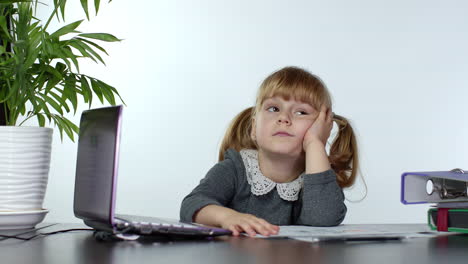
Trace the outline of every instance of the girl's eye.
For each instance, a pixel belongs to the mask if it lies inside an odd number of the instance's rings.
[[[279,110],[279,108],[274,106],[270,106],[272,107],[268,107],[267,110],[269,112],[278,112]]]
[[[296,111],[295,113],[298,115],[308,115],[308,113],[304,111]]]

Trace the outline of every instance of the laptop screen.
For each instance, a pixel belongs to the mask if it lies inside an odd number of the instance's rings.
[[[122,106],[115,106],[89,110],[83,112],[81,117],[80,124],[77,157],[74,199],[74,212],[75,216],[86,221],[91,221],[101,223],[108,225],[113,225],[113,221],[115,204],[115,195],[117,180],[118,159],[121,121]]]

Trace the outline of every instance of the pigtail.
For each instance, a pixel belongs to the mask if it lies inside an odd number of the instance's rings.
[[[347,119],[338,115],[334,115],[333,120],[338,124],[338,133],[331,146],[329,158],[331,166],[337,175],[337,181],[341,188],[350,187],[355,181],[357,174],[359,164],[357,143],[353,129]]]
[[[224,154],[227,149],[232,148],[238,151],[242,149],[257,149],[255,144],[251,137],[253,107],[249,107],[237,115],[230,124],[222,141],[219,153],[219,161],[224,160]]]

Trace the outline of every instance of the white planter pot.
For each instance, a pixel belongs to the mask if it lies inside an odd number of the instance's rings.
[[[53,131],[51,128],[35,127],[26,127],[0,126],[0,211],[41,210],[47,186],[51,155],[52,135]]]

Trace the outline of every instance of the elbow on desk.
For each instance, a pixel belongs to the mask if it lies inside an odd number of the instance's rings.
[[[309,217],[299,217],[299,218],[296,224],[299,225],[313,226],[322,227],[327,227],[336,226],[340,225],[343,221],[346,215],[347,208],[343,203],[342,207],[331,210],[330,209],[326,210],[317,211],[312,215],[307,216]]]
[[[323,212],[323,225],[321,226],[336,226],[340,225],[343,221],[345,217],[347,212],[347,208],[345,204],[343,203],[341,207],[334,209],[336,210],[327,210]]]
[[[337,211],[333,214],[329,214],[325,219],[323,227],[324,226],[336,226],[340,225],[343,221],[346,215],[347,209],[345,206],[342,210],[338,211]]]

